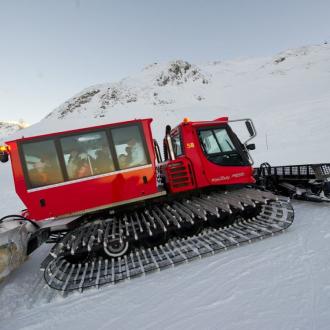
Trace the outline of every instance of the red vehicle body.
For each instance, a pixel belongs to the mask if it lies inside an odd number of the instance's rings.
[[[176,160],[168,161],[164,164],[169,191],[173,193],[193,189],[203,188],[215,185],[230,185],[255,183],[253,176],[253,170],[251,164],[247,162],[243,165],[236,166],[232,165],[222,166],[211,161],[207,158],[202,148],[198,134],[198,129],[224,127],[228,128],[228,117],[223,117],[210,122],[201,121],[197,122],[184,121],[170,132],[172,139],[179,134],[182,147],[182,151],[181,155],[175,155]],[[179,181],[178,177],[172,174],[180,172],[180,168],[183,169],[182,176],[186,176],[187,186]]]
[[[81,215],[103,209],[113,208],[119,205],[133,203],[162,196],[167,193],[174,194],[203,188],[211,186],[255,183],[253,172],[247,151],[229,127],[227,116],[213,121],[192,122],[185,120],[168,133],[167,141],[171,146],[168,152],[172,154],[163,163],[157,156],[150,126],[153,119],[141,119],[114,124],[110,124],[19,139],[7,142],[8,148],[11,158],[12,168],[16,191],[27,208],[24,216],[37,221]],[[92,139],[94,134],[107,143],[114,166],[110,171],[93,173],[91,162],[89,162],[92,172],[81,177],[69,178],[68,164],[69,160],[69,144],[81,140],[88,145],[88,138]],[[32,185],[30,173],[38,163],[37,155],[39,146],[49,146],[56,151],[59,182],[39,185]],[[133,128],[138,133],[139,143],[144,148],[145,156],[142,164],[126,168],[120,167],[119,158],[124,154],[124,148],[127,144],[124,128]],[[222,153],[223,166],[215,160],[220,155],[207,154],[205,143],[218,133],[230,135],[230,150],[235,150],[235,158],[232,162],[228,153]],[[89,145],[92,155],[87,155],[88,159],[95,161],[99,147]],[[32,148],[34,142],[36,148],[27,157],[26,152]],[[163,177],[164,184],[159,184],[159,175]],[[65,139],[69,141],[66,148]],[[117,138],[118,144],[113,143]]]
[[[4,267],[0,272],[0,278],[18,266],[15,260],[23,260],[44,242],[54,244],[41,266],[46,281],[50,287],[63,291],[82,290],[86,288],[116,282],[208,255],[282,231],[292,223],[293,213],[288,203],[277,199],[272,193],[246,186],[255,183],[251,159],[247,151],[255,148],[254,144],[247,144],[256,134],[252,121],[248,119],[236,120],[245,122],[250,138],[242,144],[229,125],[233,120],[224,117],[209,121],[192,122],[185,118],[176,128],[166,127],[164,141],[164,161],[162,158],[158,144],[153,138],[151,130],[152,119],[140,119],[12,140],[0,148],[0,162],[7,162],[11,158],[13,176],[17,193],[27,208],[19,215],[9,215],[0,219],[0,247],[4,252],[2,256]]]

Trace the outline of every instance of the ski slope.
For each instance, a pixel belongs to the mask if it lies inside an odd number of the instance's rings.
[[[65,297],[45,286],[39,268],[40,263],[47,254],[49,247],[45,245],[34,253],[25,264],[0,284],[0,329],[186,329],[328,329],[330,322],[330,260],[329,256],[330,238],[330,205],[294,201],[295,223],[283,234],[178,267],[119,284],[72,294]],[[25,136],[125,119],[152,117],[154,134],[160,142],[166,123],[174,125],[187,116],[194,120],[213,119],[227,114],[232,118],[249,117],[253,119],[259,134],[256,141],[257,149],[252,154],[257,163],[268,161],[273,164],[283,164],[329,162],[328,146],[330,121],[330,45],[316,45],[287,51],[270,58],[240,60],[193,65],[182,75],[170,75],[171,64],[156,64],[145,68],[138,76],[125,78],[121,82],[90,87],[66,102],[40,122],[19,132],[17,136]],[[16,196],[8,163],[0,166],[0,191],[3,197],[0,206],[0,216],[15,213],[24,207]],[[101,91],[89,98],[95,88]],[[169,74],[169,82],[164,86],[158,84],[167,80]]]

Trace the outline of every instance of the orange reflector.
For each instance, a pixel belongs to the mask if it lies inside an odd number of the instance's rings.
[[[190,119],[187,117],[186,116],[183,120],[184,123],[186,123],[190,122]]]
[[[7,152],[8,154],[9,150],[9,147],[7,146],[0,146],[0,152]]]

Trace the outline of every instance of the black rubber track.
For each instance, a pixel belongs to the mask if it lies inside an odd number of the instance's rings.
[[[44,272],[44,277],[49,286],[54,289],[64,291],[82,290],[92,287],[97,287],[109,283],[113,284],[129,279],[172,267],[214,254],[231,248],[265,238],[284,231],[292,224],[294,216],[292,206],[288,201],[280,200],[273,194],[252,189],[245,188],[226,194],[216,194],[224,197],[218,199],[218,206],[213,209],[211,204],[206,202],[211,200],[215,201],[215,194],[205,196],[194,201],[195,208],[198,201],[200,206],[191,216],[191,220],[182,213],[180,219],[172,220],[172,227],[177,223],[195,221],[199,219],[206,221],[218,212],[220,222],[223,214],[234,211],[236,220],[231,225],[217,229],[207,228],[197,235],[189,237],[174,237],[170,239],[165,244],[147,248],[142,247],[134,249],[124,256],[116,258],[111,258],[98,254],[79,262],[70,262],[69,256],[73,246],[76,248],[79,231],[74,234],[70,233],[59,243],[53,248],[51,253],[42,263],[41,268]],[[103,243],[109,233],[105,234],[106,228],[103,223],[103,229],[90,225],[83,229],[83,233],[90,233],[85,240],[85,250],[90,242],[90,237],[98,231],[98,235],[94,235],[92,250],[97,246],[98,239]],[[253,206],[259,210],[258,215],[245,220],[240,214],[244,212],[244,208]],[[145,219],[143,229],[150,233],[153,224]],[[124,230],[125,224],[121,224],[121,233],[129,233],[129,226]],[[137,224],[133,222],[131,232],[136,231]],[[111,227],[119,228],[119,224]],[[239,208],[241,213],[235,213]],[[239,197],[241,202],[236,202]],[[167,208],[173,206],[168,204]]]

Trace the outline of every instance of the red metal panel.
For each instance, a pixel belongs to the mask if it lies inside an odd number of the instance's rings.
[[[53,217],[58,217],[72,214],[83,213],[88,210],[106,207],[114,203],[126,202],[132,199],[138,199],[157,193],[155,158],[152,135],[150,129],[151,119],[146,119],[127,122],[124,123],[131,123],[140,122],[144,133],[148,152],[149,152],[151,163],[147,165],[88,178],[80,179],[34,189],[28,190],[24,177],[23,170],[16,141],[7,142],[11,149],[10,154],[16,191],[19,196],[28,209],[28,213],[31,218],[37,220],[42,220]],[[93,127],[88,129],[76,130],[69,132],[86,132],[96,127]],[[55,134],[48,134],[43,137],[50,137],[62,135],[60,132]],[[98,126],[97,128],[106,128],[115,124]]]
[[[253,177],[253,170],[252,166],[221,166],[208,161],[202,150],[196,130],[197,127],[210,127],[210,122],[189,122],[180,124],[181,128],[184,153],[191,162],[193,166],[197,188],[206,187],[212,185],[220,185],[243,184],[255,183],[255,179]],[[212,124],[219,125],[219,121],[226,123],[229,118],[222,118],[215,120]]]
[[[158,192],[156,176],[155,155],[152,136],[150,127],[151,119],[124,122],[119,124],[141,123],[151,161],[150,165],[72,181],[50,186],[28,190],[25,181],[16,141],[32,140],[38,137],[17,140],[9,142],[11,159],[16,191],[19,196],[27,207],[29,216],[37,221],[49,218],[87,212],[99,208],[104,208],[114,203],[126,203],[133,199],[145,198]],[[210,122],[186,122],[180,124],[182,139],[183,155],[178,157],[175,161],[169,161],[161,166],[167,177],[167,188],[173,193],[205,187],[212,185],[224,185],[254,183],[252,166],[220,166],[208,161],[201,148],[196,129],[203,126],[210,126],[228,123],[228,118],[223,117]],[[105,128],[119,125],[117,123],[81,129],[65,132],[43,135],[42,137],[60,136],[61,134],[87,132],[96,128]]]
[[[20,196],[27,206],[29,211],[30,216],[34,219],[39,220],[51,217],[57,217],[74,213],[79,213],[86,210],[105,207],[112,203],[116,203],[153,194],[157,192],[155,170],[153,166],[119,173],[114,172],[110,175],[95,178],[73,181],[67,184],[57,186],[50,188],[37,189],[30,191],[20,192]],[[40,205],[40,199],[45,199],[45,206]],[[147,177],[147,183],[143,183],[143,176]]]
[[[183,156],[173,161],[168,161],[165,167],[167,182],[167,187],[170,193],[175,193],[194,189],[196,187],[194,181],[192,168],[191,164],[189,160]]]

